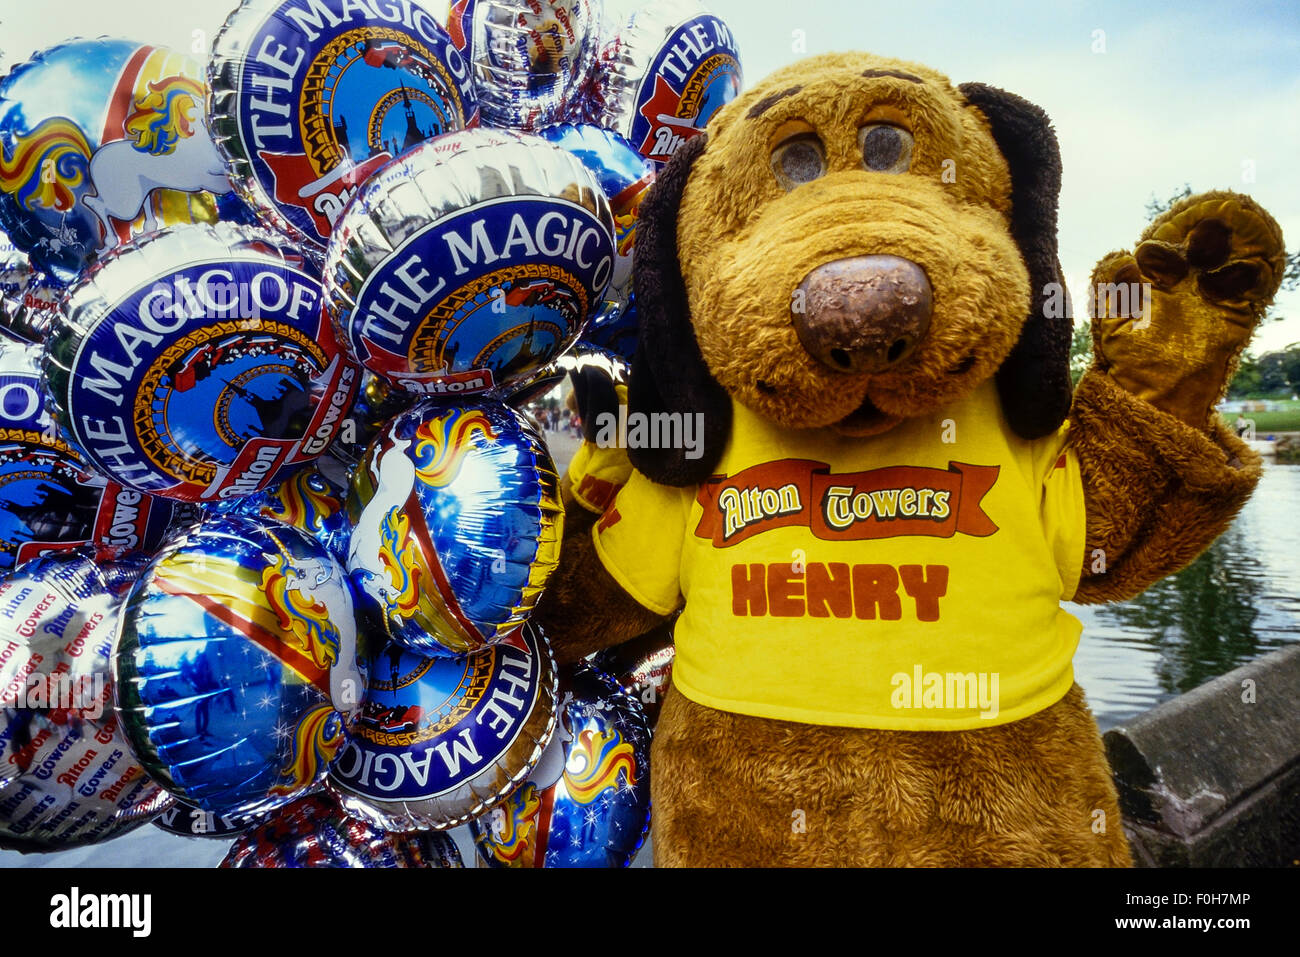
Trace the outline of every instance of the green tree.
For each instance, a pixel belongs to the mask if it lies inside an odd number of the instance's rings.
[[[1074,326],[1069,362],[1072,385],[1077,386],[1080,379],[1091,363],[1093,346],[1090,323],[1086,321]]]
[[[1238,399],[1257,395],[1260,391],[1260,373],[1258,360],[1251,352],[1246,352],[1242,356],[1233,379],[1229,386],[1227,394],[1229,398]]]

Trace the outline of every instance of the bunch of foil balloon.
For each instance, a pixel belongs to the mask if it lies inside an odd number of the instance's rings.
[[[172,834],[233,842],[223,867],[456,867],[463,863],[448,830],[469,824],[482,866],[627,866],[650,831],[649,748],[656,702],[672,672],[669,630],[562,669],[531,614],[558,560],[564,517],[556,465],[525,404],[587,361],[624,376],[638,336],[631,267],[639,206],[661,165],[741,88],[739,56],[729,27],[693,0],[664,0],[617,12],[594,0],[455,0],[447,11],[418,0],[242,0],[215,39],[207,59],[122,39],[73,39],[35,54],[0,78],[0,848],[47,852],[107,840],[149,822]]]

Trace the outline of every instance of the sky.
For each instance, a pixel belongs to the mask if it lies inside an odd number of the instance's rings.
[[[1062,149],[1064,168],[1060,221],[1060,253],[1075,302],[1085,301],[1082,291],[1095,261],[1112,249],[1130,248],[1146,223],[1145,204],[1153,197],[1165,198],[1187,182],[1196,191],[1221,187],[1250,193],[1279,220],[1293,251],[1300,241],[1300,2],[1052,2],[882,3],[871,0],[706,0],[706,6],[731,26],[750,82],[805,55],[855,48],[920,62],[946,73],[956,83],[976,80],[1005,88],[1041,105],[1053,119]],[[0,71],[71,35],[114,35],[203,52],[234,5],[231,0],[0,0]],[[1257,354],[1300,341],[1300,291],[1281,294],[1273,313],[1287,318],[1262,325],[1252,345]],[[606,3],[615,12],[637,6],[627,0]],[[427,3],[441,17],[442,3]]]

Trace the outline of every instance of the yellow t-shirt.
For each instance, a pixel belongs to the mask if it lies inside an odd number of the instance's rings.
[[[827,430],[786,431],[735,403],[732,434],[715,475],[700,487],[680,489],[657,485],[635,471],[592,530],[595,547],[608,572],[642,605],[663,615],[685,606],[675,628],[674,684],[687,698],[716,709],[807,723],[903,730],[961,730],[1013,722],[1059,701],[1073,683],[1072,660],[1082,626],[1060,606],[1077,588],[1084,553],[1084,502],[1079,462],[1066,443],[1067,428],[1032,443],[1013,435],[1002,416],[995,386],[991,381],[942,413],[905,421],[880,438],[848,439]]]

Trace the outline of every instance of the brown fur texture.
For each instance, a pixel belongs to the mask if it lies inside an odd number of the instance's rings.
[[[1121,827],[1116,795],[1097,730],[1077,685],[1058,704],[1019,722],[961,733],[892,732],[798,724],[712,710],[671,691],[665,700],[652,746],[655,865],[660,866],[1128,866],[1131,858]]]
[[[928,67],[858,53],[807,60],[774,74],[727,106],[663,173],[643,208],[637,248],[637,293],[643,331],[629,392],[631,404],[709,413],[728,396],[789,429],[834,428],[849,441],[888,442],[893,423],[944,408],[1014,361],[1016,387],[1000,389],[1009,420],[1026,439],[1054,427],[1065,408],[1012,413],[1006,406],[1033,389],[1036,365],[1050,402],[1068,349],[1068,325],[1040,322],[1040,279],[1054,268],[1055,181],[1022,154],[1033,146],[1054,163],[1055,143],[1042,111],[1000,91],[968,86],[969,98]],[[893,732],[791,723],[717,711],[672,693],[665,703],[652,750],[657,865],[1127,866],[1114,789],[1094,722],[1077,685],[1053,706],[1020,721],[965,732]],[[1258,481],[1259,461],[1200,405],[1220,395],[1236,355],[1249,331],[1275,288],[1281,238],[1268,216],[1243,197],[1217,194],[1180,205],[1151,229],[1136,254],[1114,253],[1098,266],[1099,279],[1142,275],[1138,263],[1170,275],[1145,316],[1103,307],[1094,323],[1098,359],[1074,396],[1070,436],[1082,466],[1088,515],[1081,602],[1125,599],[1187,563],[1224,529]],[[933,290],[934,314],[926,338],[896,367],[869,373],[832,372],[804,351],[791,320],[791,293],[817,265],[846,257],[876,254],[909,258],[925,270]],[[561,563],[537,611],[566,660],[630,637],[657,619],[630,599],[601,566],[590,540],[593,515],[568,519]],[[906,127],[916,139],[909,172],[889,175],[863,169],[856,131],[877,120]],[[826,174],[787,191],[774,175],[768,157],[790,131],[815,133],[824,145]],[[707,445],[702,462],[633,455],[633,463],[656,482],[689,487],[716,464],[722,448]],[[714,421],[713,446],[725,440],[730,419]]]

